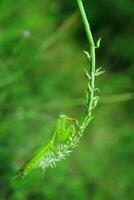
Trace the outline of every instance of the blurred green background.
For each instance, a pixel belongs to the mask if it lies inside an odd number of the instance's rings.
[[[82,116],[84,109],[83,105],[87,81],[85,78],[83,69],[89,66],[82,51],[88,49],[88,44],[82,22],[77,7],[77,2],[74,0],[40,0],[36,1],[32,0],[1,0],[0,3],[0,200],[93,200],[130,200],[134,199],[134,176],[133,163],[134,159],[133,155],[134,149],[134,103],[133,98],[134,86],[134,28],[134,4],[133,0],[101,0],[97,1],[89,0],[83,0],[90,22],[95,40],[102,36],[102,43],[101,47],[97,52],[97,66],[102,67],[107,72],[99,78],[96,83],[101,90],[100,103],[94,113],[95,117],[82,139],[79,147],[73,152],[69,158],[59,163],[56,168],[47,170],[44,177],[41,170],[34,170],[23,180],[14,180],[12,179],[17,169],[34,150],[44,143],[49,137],[56,120],[59,114],[63,113],[78,119]]]

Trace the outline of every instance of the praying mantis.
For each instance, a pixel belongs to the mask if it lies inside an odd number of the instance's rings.
[[[51,151],[51,152],[56,153],[61,145],[66,145],[66,144],[71,136],[74,135],[75,135],[75,125],[76,124],[78,123],[76,120],[71,118],[66,115],[60,114],[60,115],[57,121],[54,129],[53,130],[52,135],[49,141],[44,145],[36,152],[35,153],[32,157],[23,164],[17,172],[17,176],[15,177],[21,176],[19,177],[24,177],[29,174],[30,171],[34,168],[38,167],[40,162],[43,158],[44,157]],[[74,122],[76,123],[74,125]],[[73,123],[69,123],[72,122],[73,122]]]

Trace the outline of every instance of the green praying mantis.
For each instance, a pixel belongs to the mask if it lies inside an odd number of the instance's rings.
[[[34,168],[38,167],[38,166],[40,162],[43,158],[44,157],[51,151],[51,152],[56,153],[60,147],[62,145],[66,145],[66,144],[71,136],[74,135],[75,135],[75,124],[79,123],[74,119],[71,118],[66,115],[61,114],[58,119],[55,127],[53,130],[52,135],[49,141],[44,145],[28,160],[23,164],[17,172],[17,176],[15,177],[21,176],[19,177],[24,177]]]

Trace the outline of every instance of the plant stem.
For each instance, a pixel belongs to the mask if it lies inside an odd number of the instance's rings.
[[[95,53],[95,45],[94,40],[92,35],[91,30],[86,14],[83,4],[82,0],[77,0],[78,5],[82,18],[85,28],[87,36],[87,37],[89,44],[89,53],[91,70],[89,70],[89,73],[91,77],[91,79],[88,84],[89,88],[90,86],[90,91],[88,91],[90,94],[89,93],[90,97],[88,100],[88,103],[85,116],[84,115],[83,121],[81,127],[84,127],[84,129],[81,129],[81,132],[83,132],[86,127],[89,123],[90,119],[88,121],[88,118],[91,118],[91,111],[93,108],[94,97],[95,87],[95,63],[96,65],[95,56],[96,58]]]
[[[89,44],[90,51],[91,61],[90,59],[91,67],[91,89],[92,87],[91,94],[90,93],[91,97],[89,106],[91,107],[92,101],[94,96],[95,82],[95,46],[93,38],[91,31],[91,29],[86,15],[85,10],[83,5],[82,0],[77,0],[78,4],[81,14],[85,28]]]

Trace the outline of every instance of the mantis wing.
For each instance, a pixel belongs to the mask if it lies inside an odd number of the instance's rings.
[[[50,150],[54,147],[55,138],[57,133],[57,123],[56,126],[53,131],[52,137],[49,142],[41,147],[38,151],[34,153],[34,155],[23,164],[20,168],[17,173],[17,176],[15,178],[19,176],[24,177],[34,168],[36,168],[38,166],[39,162],[49,151]]]

